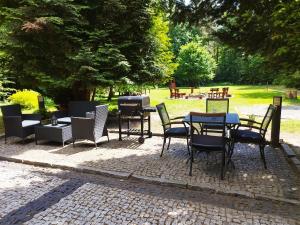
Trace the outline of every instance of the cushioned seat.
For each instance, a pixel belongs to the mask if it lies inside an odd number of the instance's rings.
[[[57,119],[58,123],[71,123],[71,117],[61,117],[63,118],[59,118]]]
[[[264,141],[264,140],[260,133],[250,130],[232,130],[231,132],[231,136],[237,141],[256,143],[260,143]]]
[[[223,137],[218,136],[202,135],[196,135],[194,134],[192,138],[193,138],[193,141],[192,146],[197,147],[202,147],[208,150],[215,150],[213,149],[219,150],[223,148],[225,142],[225,138]]]
[[[188,132],[185,127],[173,127],[168,129],[164,132],[169,136],[185,136],[189,133]]]
[[[22,127],[28,127],[40,124],[40,121],[36,120],[23,120],[22,123]]]

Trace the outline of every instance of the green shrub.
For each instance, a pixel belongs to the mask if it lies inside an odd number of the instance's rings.
[[[32,90],[21,90],[23,91],[18,91],[10,96],[8,98],[11,103],[16,104],[20,104],[22,108],[29,110],[38,110],[38,97],[39,93]]]

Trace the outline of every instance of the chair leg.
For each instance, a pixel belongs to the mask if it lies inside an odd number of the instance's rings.
[[[194,160],[193,155],[193,149],[191,149],[191,154],[190,159],[191,157],[190,162],[190,167],[189,176],[192,176],[192,164]]]
[[[260,150],[261,158],[264,164],[264,168],[267,169],[267,167],[265,157],[265,152],[264,151],[265,145],[261,145],[259,146]]]
[[[189,141],[187,137],[187,146],[189,156],[191,153],[190,154]]]
[[[107,133],[107,137],[109,143],[110,142],[109,135]]]
[[[75,148],[75,139],[74,137],[72,141],[73,145],[73,148]]]
[[[168,143],[167,150],[169,150],[171,139],[171,137],[169,137],[169,142]]]
[[[163,145],[162,150],[160,156],[161,157],[162,157],[165,146],[166,142],[166,137],[164,137]]]
[[[5,134],[4,136],[5,144],[7,144],[7,138]]]
[[[222,158],[221,173],[221,180],[225,179],[224,178],[224,174],[225,170],[224,172],[225,166],[225,149],[224,149],[222,154]]]

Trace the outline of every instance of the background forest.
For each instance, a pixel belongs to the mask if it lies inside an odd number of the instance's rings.
[[[164,86],[172,79],[176,78],[178,86],[201,86],[217,82],[224,82],[232,84],[283,84],[289,87],[300,87],[299,59],[300,31],[300,2],[273,0],[240,1],[236,0],[226,1],[197,0],[191,1],[175,0],[18,0],[0,0],[0,98],[5,98],[12,93],[14,89],[32,89],[53,99],[58,104],[62,105],[72,99],[93,99],[98,88],[107,90],[110,100],[116,90],[129,91],[135,86],[155,85]]]

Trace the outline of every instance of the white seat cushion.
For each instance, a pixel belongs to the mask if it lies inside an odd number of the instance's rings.
[[[40,121],[36,120],[23,120],[22,123],[22,127],[27,127],[36,125],[40,124]]]
[[[64,118],[59,118],[57,119],[58,123],[71,123],[71,117],[62,117]]]

